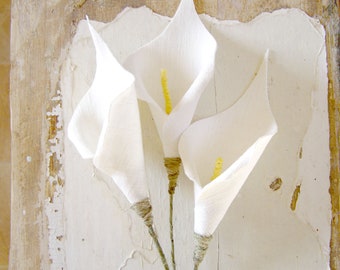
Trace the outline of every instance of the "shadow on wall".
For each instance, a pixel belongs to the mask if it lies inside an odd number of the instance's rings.
[[[0,270],[7,269],[8,261],[10,238],[10,176],[11,172],[10,167],[10,120],[9,97],[9,84],[10,62],[10,0],[2,0],[0,3],[0,187],[1,185],[0,192]]]

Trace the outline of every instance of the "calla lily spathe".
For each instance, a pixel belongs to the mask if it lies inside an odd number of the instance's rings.
[[[277,131],[277,126],[271,110],[267,94],[267,77],[268,55],[267,51],[257,75],[244,95],[230,108],[216,115],[196,122],[183,133],[179,143],[179,151],[186,175],[195,183],[195,208],[194,213],[195,217],[194,232],[200,235],[207,236],[212,235],[244,183],[256,164],[272,137]],[[223,159],[223,169],[220,175],[211,181],[211,177],[217,157]]]
[[[93,83],[88,91],[76,107],[69,124],[68,129],[68,137],[75,146],[82,157],[86,159],[93,159],[94,165],[99,169],[112,178],[123,193],[132,204],[140,201],[148,197],[144,163],[144,157],[138,106],[134,85],[134,76],[123,68],[117,61],[105,43],[89,23],[88,23],[92,38],[95,46],[97,67]]]
[[[174,17],[165,29],[158,37],[129,56],[124,65],[136,78],[136,89],[138,98],[147,102],[149,106],[157,127],[158,132],[163,146],[164,153],[166,157],[178,157],[178,141],[181,134],[190,124],[201,95],[207,85],[213,74],[215,54],[217,45],[215,40],[207,30],[202,23],[196,12],[194,4],[192,0],[182,0]],[[160,79],[161,70],[167,70],[169,89],[173,107],[170,114],[165,113],[164,99]]]

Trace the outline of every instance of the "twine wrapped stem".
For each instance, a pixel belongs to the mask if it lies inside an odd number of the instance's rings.
[[[194,270],[198,270],[198,268],[200,264],[203,260],[208,248],[210,242],[212,238],[212,235],[206,236],[195,233],[194,236],[194,238],[195,246],[193,259],[194,263]]]
[[[169,194],[173,194],[175,193],[175,189],[177,185],[177,181],[179,174],[179,170],[181,163],[181,159],[178,157],[174,157],[176,158],[164,158],[164,165],[166,168],[168,175],[169,184],[168,188],[168,192]]]
[[[158,251],[163,265],[165,270],[169,270],[169,267],[165,256],[161,246],[158,240],[158,236],[155,231],[153,227],[153,222],[152,207],[148,198],[145,199],[132,205],[131,209],[135,211],[143,220],[145,225],[147,226],[148,230],[149,233],[156,245],[156,247]]]
[[[171,255],[173,270],[176,270],[175,253],[174,241],[173,232],[173,199],[175,191],[175,189],[177,185],[177,180],[179,175],[179,171],[181,163],[181,159],[178,157],[174,157],[176,158],[164,158],[164,165],[167,171],[169,183],[168,185],[169,201],[169,221],[170,231],[171,251]]]

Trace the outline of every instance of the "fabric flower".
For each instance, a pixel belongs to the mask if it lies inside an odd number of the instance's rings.
[[[152,210],[147,187],[144,163],[144,154],[138,105],[134,83],[134,76],[124,69],[117,61],[105,43],[89,23],[88,24],[95,45],[97,66],[93,83],[74,111],[68,127],[68,136],[83,158],[92,158],[94,165],[113,180],[132,205],[132,209],[142,218],[155,244],[165,270],[169,269],[168,264],[154,228]]]
[[[183,133],[179,143],[179,151],[186,175],[194,182],[195,192],[194,227],[194,231],[199,238],[204,238],[209,240],[234,199],[261,156],[272,137],[277,131],[277,126],[271,110],[267,94],[267,77],[268,55],[267,51],[259,71],[244,95],[230,108],[216,115],[196,122]],[[195,260],[197,266],[203,258],[202,250],[198,249]]]
[[[162,143],[164,154],[164,164],[167,170],[169,182],[168,188],[169,198],[169,219],[172,265],[176,270],[173,230],[173,200],[181,162],[178,151],[178,141],[183,131],[190,125],[200,97],[207,85],[213,74],[215,53],[217,45],[215,40],[203,25],[199,18],[192,0],[182,0],[174,17],[165,29],[158,37],[129,56],[124,65],[136,78],[136,89],[138,98],[148,103]]]
[[[77,149],[81,156],[86,159],[92,158],[95,166],[102,171],[111,177],[127,198],[132,204],[142,200],[148,197],[148,193],[145,174],[143,147],[142,141],[138,107],[134,86],[134,76],[124,69],[117,61],[105,43],[89,23],[89,27],[96,51],[96,62],[97,64],[95,76],[91,86],[76,108],[73,114],[68,127],[68,136]]]
[[[165,29],[158,37],[147,44],[128,57],[124,65],[136,78],[136,89],[138,98],[147,102],[150,108],[151,112],[156,124],[159,135],[162,142],[164,153],[166,157],[178,157],[178,141],[181,134],[190,124],[200,97],[212,76],[213,72],[216,47],[216,42],[201,22],[196,12],[194,4],[192,0],[182,0],[174,17]],[[164,97],[161,80],[161,72],[165,70],[167,74],[168,92],[172,105],[170,111],[166,112]]]

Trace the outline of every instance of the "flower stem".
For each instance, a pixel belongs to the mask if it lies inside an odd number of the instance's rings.
[[[170,230],[171,252],[171,257],[173,270],[176,270],[175,251],[174,239],[173,226],[173,201],[176,185],[177,187],[177,182],[181,160],[178,156],[174,158],[164,158],[164,166],[165,166],[167,170],[169,183],[168,187],[169,199],[169,224]]]
[[[171,249],[171,258],[172,262],[173,270],[176,270],[175,253],[174,241],[173,230],[173,200],[174,194],[169,194],[169,206],[170,210],[169,217],[170,233]]]
[[[169,267],[165,256],[161,246],[158,240],[158,237],[153,228],[153,226],[149,226],[148,229],[149,233],[156,245],[156,247],[160,256],[161,260],[165,270],[169,270]]]
[[[148,198],[145,199],[132,205],[132,210],[133,210],[143,219],[144,223],[147,227],[149,233],[156,245],[157,250],[159,254],[165,270],[169,270],[169,267],[165,256],[161,246],[158,239],[158,236],[155,231],[153,227],[153,222],[152,207]]]

